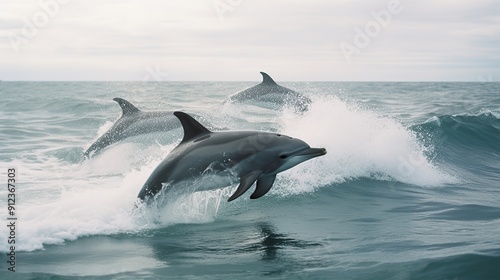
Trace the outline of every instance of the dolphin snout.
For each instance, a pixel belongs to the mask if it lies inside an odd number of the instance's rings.
[[[315,157],[325,155],[327,152],[325,148],[309,148],[302,151],[297,154],[294,155],[297,156],[308,156]]]

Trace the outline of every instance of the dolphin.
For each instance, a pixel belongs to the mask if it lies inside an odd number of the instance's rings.
[[[101,150],[110,145],[129,137],[156,132],[165,132],[180,127],[178,120],[174,117],[172,111],[161,111],[145,112],[140,110],[125,99],[119,98],[112,99],[118,103],[122,110],[122,115],[113,125],[113,126],[94,142],[83,154],[83,159],[90,158],[93,154],[97,153]]]
[[[312,148],[301,140],[280,134],[256,131],[232,131],[212,132],[186,113],[175,111],[174,115],[179,119],[184,131],[183,139],[161,163],[156,167],[143,186],[138,195],[139,200],[148,202],[157,194],[164,189],[167,191],[174,188],[186,192],[195,187],[194,191],[214,190],[226,187],[239,182],[237,190],[227,201],[231,201],[242,195],[257,181],[256,188],[250,198],[253,199],[260,198],[268,192],[274,183],[277,174],[308,160],[326,154],[326,150],[322,148]]]
[[[279,106],[282,108],[286,106],[291,106],[298,112],[306,111],[311,102],[309,98],[300,93],[277,84],[269,75],[264,72],[260,72],[263,78],[262,83],[243,90],[227,98],[229,102],[247,102],[256,101]]]

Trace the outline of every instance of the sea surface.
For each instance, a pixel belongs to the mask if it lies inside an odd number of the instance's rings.
[[[309,110],[300,114],[288,108],[278,110],[255,104],[224,103],[228,96],[257,82],[0,82],[0,177],[3,185],[0,189],[0,279],[449,279],[500,279],[500,83],[284,82],[280,84],[305,94],[313,100]],[[89,160],[82,161],[82,153],[120,117],[121,109],[113,100],[114,96],[124,98],[144,111],[178,110],[203,116],[213,127],[234,130],[258,130],[278,132],[302,139],[313,147],[325,147],[328,153],[279,174],[271,192],[257,200],[249,200],[250,191],[232,202],[226,201],[237,186],[180,196],[162,208],[137,210],[134,206],[138,192],[154,168],[181,141],[182,129],[125,139],[111,146]],[[15,272],[9,271],[10,235],[8,218],[17,217],[15,232]],[[8,168],[15,170],[15,211],[12,217],[8,210]]]

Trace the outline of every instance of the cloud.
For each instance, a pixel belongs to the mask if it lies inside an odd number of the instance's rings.
[[[255,80],[257,71],[266,70],[286,80],[473,80],[484,73],[499,77],[500,59],[497,50],[500,46],[499,6],[492,0],[462,1],[400,0],[401,12],[391,16],[390,23],[370,39],[370,43],[352,55],[350,64],[339,46],[343,42],[353,45],[357,28],[363,31],[367,24],[374,21],[373,14],[388,9],[389,1],[328,1],[242,0],[223,13],[223,20],[213,5],[216,1],[231,3],[225,0],[162,1],[158,0],[140,1],[71,1],[61,5],[44,26],[38,28],[35,36],[19,43],[17,53],[13,48],[12,33],[22,39],[26,19],[33,23],[34,17],[45,11],[37,1],[6,1],[0,8],[0,62],[0,80],[141,80],[146,67],[160,65],[171,74],[168,79],[179,80]],[[60,0],[42,0],[44,4]]]

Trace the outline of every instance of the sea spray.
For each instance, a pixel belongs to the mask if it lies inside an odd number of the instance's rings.
[[[286,110],[280,118],[281,127],[280,131],[284,134],[303,139],[312,145],[325,147],[328,152],[324,157],[312,160],[283,174],[288,182],[277,185],[282,187],[276,188],[275,192],[287,193],[291,194],[311,191],[318,187],[357,178],[370,178],[384,180],[392,180],[425,187],[435,187],[454,182],[454,178],[438,168],[427,156],[428,148],[420,142],[414,133],[395,120],[341,100],[336,97],[322,97],[315,100],[309,111],[301,115]],[[296,184],[290,184],[292,180]]]

